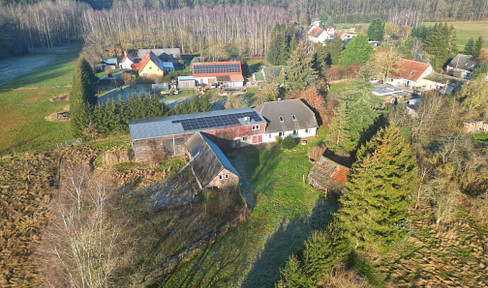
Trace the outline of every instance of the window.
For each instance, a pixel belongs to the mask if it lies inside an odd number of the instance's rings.
[[[306,130],[305,128],[305,133],[309,133],[310,131],[311,130],[307,128]]]
[[[297,130],[293,130],[293,134],[296,135],[298,134],[298,131]]]
[[[268,138],[271,138],[273,136],[270,134],[268,134]]]
[[[296,120],[296,116],[294,115],[291,116],[294,121]]]
[[[223,175],[219,175],[219,180],[223,180]]]
[[[279,132],[279,135],[280,137],[283,136],[283,132]]]
[[[229,174],[226,174],[225,177],[225,179],[229,179]]]
[[[281,116],[280,117],[279,116],[280,122],[284,122],[284,118]]]
[[[255,131],[255,130],[259,130],[260,126],[259,128],[259,125],[254,125],[253,127],[252,125],[252,130]]]
[[[246,141],[247,139],[247,137],[242,137],[242,141]]]
[[[152,69],[151,65],[150,67],[149,65],[149,69]]]

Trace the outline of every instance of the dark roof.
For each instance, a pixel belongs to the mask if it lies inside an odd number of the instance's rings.
[[[180,58],[180,48],[156,48],[154,49],[139,49],[138,51],[138,55],[141,59],[145,56],[148,51],[152,51],[155,55],[163,60],[175,60]]]
[[[322,156],[317,162],[312,169],[308,176],[310,184],[315,187],[323,190],[327,189],[339,192],[343,189],[345,184],[347,183],[346,176],[349,172],[349,168],[339,164],[327,158]]]
[[[165,136],[184,134],[201,131],[205,131],[228,127],[239,126],[243,126],[266,123],[266,122],[253,108],[240,108],[238,109],[219,110],[199,113],[179,115],[165,117],[136,120],[129,121],[129,127],[132,141],[136,140],[147,139]]]
[[[236,61],[232,62],[219,62],[197,63],[192,63],[192,72],[194,77],[214,77],[228,75],[242,75],[241,65],[240,61]]]
[[[303,102],[299,99],[291,99],[289,100],[283,100],[263,103],[255,108],[267,121],[266,133],[272,133],[284,131],[289,131],[303,129],[314,128],[319,127],[314,112]],[[293,120],[293,115],[295,116],[295,120]],[[283,121],[279,118],[282,117]]]
[[[470,55],[458,54],[451,61],[448,66],[452,67],[453,68],[461,69],[473,72],[477,67],[481,65],[481,61],[475,57]]]
[[[201,185],[205,188],[224,168],[239,176],[239,174],[224,154],[216,144],[199,132],[197,132],[186,141],[185,145],[191,156],[192,160],[191,165],[196,176]]]

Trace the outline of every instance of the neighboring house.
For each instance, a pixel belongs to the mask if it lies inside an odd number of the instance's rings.
[[[476,121],[472,122],[464,123],[465,133],[473,133],[484,132],[488,132],[488,122],[479,121]]]
[[[425,63],[411,60],[403,59],[399,59],[396,65],[397,72],[392,75],[387,79],[387,83],[396,86],[400,86],[407,87],[411,89],[419,89],[430,90],[434,88],[429,86],[430,83],[424,80],[424,77],[434,73],[432,66],[428,63]]]
[[[313,21],[312,22],[311,27],[318,28],[320,27],[321,23],[320,19],[315,18],[311,20]]]
[[[328,26],[326,30],[328,35],[332,38],[334,38],[335,34],[335,27],[333,26]]]
[[[239,174],[231,163],[218,146],[202,133],[198,132],[192,135],[186,142],[185,145],[189,155],[192,172],[200,188],[200,189],[211,188],[221,188],[229,186],[237,186],[239,183]]]
[[[471,78],[471,75],[474,70],[481,65],[481,61],[477,58],[471,55],[457,54],[451,61],[447,66],[446,70],[450,74],[460,78],[469,79]]]
[[[434,72],[431,74],[423,78],[423,82],[425,83],[426,90],[437,90],[447,95],[460,88],[469,81],[468,80]]]
[[[122,69],[132,69],[132,66],[135,62],[134,58],[132,58],[125,50],[124,54],[125,53],[124,57],[120,63],[119,64],[119,68]]]
[[[196,86],[196,81],[194,77],[192,76],[178,76],[178,88],[181,89],[186,89],[195,88]]]
[[[308,176],[309,182],[310,185],[320,190],[328,192],[341,193],[344,189],[347,182],[347,174],[349,174],[350,169],[331,160],[323,156],[315,164]]]
[[[163,117],[129,121],[129,127],[134,154],[136,162],[155,161],[159,161],[167,157],[181,156],[185,154],[186,149],[184,144],[195,132],[204,132],[210,136],[222,149],[226,150],[231,148],[254,144],[258,144],[262,142],[262,136],[265,132],[266,120],[252,108],[241,108],[237,109],[219,110],[200,113]]]
[[[138,57],[142,59],[147,53],[149,51],[153,52],[155,55],[163,61],[175,61],[181,58],[180,48],[156,48],[154,49],[139,49],[137,55],[138,53]]]
[[[317,131],[318,125],[315,114],[304,102],[299,99],[290,99],[270,102],[266,102],[256,107],[256,111],[266,119],[267,123],[264,136],[262,138],[262,142],[268,143],[271,142],[275,142],[277,137],[283,138],[290,135],[295,138],[303,138],[315,136]]]
[[[338,35],[340,38],[342,42],[349,42],[352,38],[357,36],[359,34],[355,33],[345,32],[340,32],[342,33],[338,33]]]
[[[402,100],[409,95],[408,93],[404,92],[404,90],[393,86],[388,84],[380,84],[373,90],[373,94],[374,94],[381,97],[385,99],[385,103],[386,102],[393,104],[397,104],[399,100],[400,101]]]
[[[316,43],[320,43],[323,45],[325,45],[330,39],[331,41],[331,37],[327,32],[327,31],[321,28],[315,27],[313,27],[309,30],[308,35],[308,39],[313,42]]]
[[[164,62],[154,54],[150,49],[142,59],[138,66],[138,71],[140,76],[147,77],[160,76],[164,76],[164,74],[170,71],[175,71],[173,63],[169,62]]]
[[[207,85],[208,84],[221,84],[227,87],[242,87],[244,84],[244,79],[243,75],[240,61],[233,62],[219,62],[197,63],[192,63],[192,70],[193,76],[198,83]]]
[[[118,64],[117,58],[103,58],[100,64],[100,66],[104,67],[108,67],[112,69],[116,69],[117,67],[117,62]]]

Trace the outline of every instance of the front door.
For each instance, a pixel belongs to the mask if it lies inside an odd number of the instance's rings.
[[[262,142],[262,135],[253,135],[253,139],[251,140],[253,140],[253,144],[257,144]]]

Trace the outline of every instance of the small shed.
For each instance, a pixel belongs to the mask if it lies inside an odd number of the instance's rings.
[[[195,88],[196,81],[194,77],[192,76],[178,76],[178,88],[181,89],[188,89]]]
[[[186,141],[185,145],[190,155],[190,163],[192,171],[196,179],[200,189],[211,188],[221,188],[229,186],[237,186],[239,182],[239,174],[228,159],[216,144],[207,137],[203,133],[197,132]]]
[[[342,193],[343,189],[344,189],[347,182],[346,177],[350,170],[350,169],[327,158],[322,156],[316,163],[312,169],[308,176],[309,182],[310,185],[320,190],[327,192]]]

